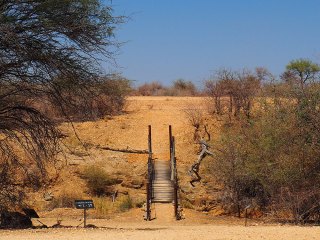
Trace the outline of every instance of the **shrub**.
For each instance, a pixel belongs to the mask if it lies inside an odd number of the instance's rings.
[[[304,95],[300,96],[300,92],[292,93],[292,99],[275,97],[269,104],[266,100],[260,109],[255,110],[255,116],[248,120],[242,119],[222,126],[220,140],[214,145],[220,150],[216,152],[216,158],[220,160],[212,163],[217,177],[225,187],[222,201],[227,206],[236,206],[230,212],[238,211],[238,215],[249,204],[259,208],[264,211],[272,208],[276,211],[291,211],[291,218],[297,223],[302,223],[315,221],[320,223],[320,205],[318,200],[320,195],[319,175],[320,169],[319,159],[320,153],[320,131],[318,127],[320,122],[319,105],[319,99],[320,93],[312,86],[304,88]]]
[[[162,84],[156,81],[150,83],[146,83],[140,86],[137,90],[139,95],[146,96],[154,96],[163,95],[161,94],[165,89],[162,85]]]
[[[203,124],[204,117],[203,108],[202,110],[199,106],[193,105],[195,106],[190,106],[184,110],[184,114],[185,113],[190,124],[197,129]]]
[[[108,194],[108,193],[112,191],[112,189],[110,189],[111,186],[117,184],[121,182],[121,180],[114,179],[109,176],[102,168],[98,166],[93,165],[88,167],[83,170],[83,177],[87,182],[87,186],[90,192],[95,195],[98,196],[104,196]]]
[[[142,208],[145,204],[146,203],[146,199],[144,198],[139,198],[137,199],[136,199],[132,202],[134,202],[134,207],[138,208]]]
[[[100,96],[96,98],[92,105],[94,109],[96,116],[101,117],[106,115],[115,114],[121,112],[125,104],[125,100],[127,95],[132,91],[131,86],[131,82],[123,77],[116,75],[111,75],[113,76],[106,77],[102,79],[100,84],[97,87],[97,92],[101,91]]]
[[[177,80],[173,82],[173,84],[172,91],[174,96],[194,96],[197,94],[197,90],[195,86],[191,81],[187,81],[183,79],[177,79]]]
[[[170,86],[164,86],[160,83],[156,81],[149,83],[145,83],[137,88],[137,92],[136,93],[137,95],[148,96],[194,96],[198,94],[197,88],[195,86],[191,81],[187,81],[183,79],[179,79],[175,81],[174,81],[172,85]]]
[[[113,115],[121,112],[125,104],[126,97],[131,91],[131,81],[115,74],[105,76],[95,80],[92,80],[89,85],[87,82],[78,83],[77,81],[73,82],[71,80],[57,77],[54,82],[56,86],[60,90],[64,100],[63,104],[59,102],[59,99],[51,98],[49,97],[40,102],[32,102],[32,105],[42,110],[47,115],[56,119],[64,119],[66,114],[70,120],[89,120],[98,118],[102,118],[107,115]],[[83,88],[73,88],[77,84],[81,84]]]

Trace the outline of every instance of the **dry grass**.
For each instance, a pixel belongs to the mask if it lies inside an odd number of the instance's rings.
[[[129,210],[134,207],[132,200],[129,195],[119,196],[115,201],[116,202],[112,202],[111,198],[107,197],[97,197],[93,198],[94,203],[95,207],[94,211],[92,215],[96,218],[105,218],[109,217],[115,213],[124,212]]]
[[[61,208],[73,208],[74,206],[74,201],[78,199],[82,199],[86,196],[85,195],[80,189],[75,189],[65,188],[56,196],[54,196],[53,200],[49,202],[48,207],[48,209]]]

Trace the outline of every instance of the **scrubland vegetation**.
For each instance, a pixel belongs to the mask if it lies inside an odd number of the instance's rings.
[[[205,96],[211,118],[218,119],[221,125],[218,137],[210,140],[214,154],[213,160],[207,165],[209,174],[223,187],[218,201],[224,209],[223,213],[241,215],[245,208],[299,223],[320,223],[320,102],[319,65],[305,59],[294,60],[287,65],[287,71],[283,73],[279,79],[263,68],[258,68],[254,71],[236,71],[222,69],[205,82],[204,91],[199,91],[192,82],[181,79],[176,80],[169,88],[158,82],[146,83],[132,90],[131,82],[120,75],[108,75],[100,73],[91,55],[101,54],[111,59],[113,47],[118,47],[112,40],[114,28],[123,21],[123,17],[113,17],[111,8],[103,7],[96,1],[83,1],[87,4],[75,4],[71,1],[49,1],[45,3],[38,1],[30,1],[23,4],[9,2],[0,4],[0,32],[0,150],[0,213],[26,206],[26,195],[54,183],[49,173],[59,171],[63,163],[57,162],[56,156],[65,150],[60,141],[66,137],[59,128],[59,123],[66,122],[72,123],[88,120],[95,120],[122,113],[127,95],[158,96]],[[141,207],[144,201],[134,201],[128,193],[118,196],[117,201],[112,201],[112,194],[116,194],[113,187],[123,181],[111,176],[98,166],[90,166],[77,174],[85,181],[87,192],[78,193],[69,189],[64,190],[49,203],[48,209],[60,207],[73,207],[74,199],[86,196],[94,197],[98,214],[101,218],[113,211],[125,211],[135,206]],[[201,112],[187,110],[186,113],[192,126],[196,128],[203,124]],[[86,20],[84,26],[78,26],[79,17]],[[192,209],[191,203],[181,199]],[[64,19],[70,15],[74,18]],[[136,184],[141,188],[143,184]]]
[[[259,69],[254,73],[235,73],[224,70],[218,72],[216,81],[207,82],[207,89],[214,103],[214,114],[220,116],[223,121],[219,140],[213,143],[217,155],[211,169],[225,187],[220,199],[226,208],[227,212],[240,214],[248,207],[283,218],[292,219],[295,223],[313,222],[320,222],[320,206],[319,202],[320,192],[319,178],[320,168],[320,104],[319,66],[307,60],[294,60],[287,65],[287,71],[281,76],[281,80],[277,81],[265,70]],[[264,82],[267,77],[273,81]]]
[[[286,71],[278,78],[264,68],[257,68],[253,71],[246,70],[236,71],[228,69],[220,69],[205,82],[204,90],[201,94],[210,98],[205,102],[212,118],[217,118],[222,123],[218,139],[211,140],[212,150],[215,154],[209,166],[212,176],[218,180],[223,187],[219,201],[223,206],[226,213],[242,216],[245,209],[249,208],[251,212],[257,212],[280,219],[297,223],[320,222],[320,205],[318,201],[320,197],[320,187],[319,183],[320,169],[320,104],[319,65],[307,59],[292,60],[287,66]],[[191,125],[197,129],[204,124],[203,112],[198,105],[184,110]],[[137,90],[143,95],[170,95],[161,84],[155,82],[143,85]],[[192,91],[193,87],[186,87],[189,96],[199,95],[199,91]],[[184,201],[188,207],[192,207],[189,202]],[[175,82],[171,89],[176,89]]]

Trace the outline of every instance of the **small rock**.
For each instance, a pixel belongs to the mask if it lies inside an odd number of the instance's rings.
[[[45,192],[43,196],[44,200],[47,201],[52,201],[54,197],[52,193],[50,192]]]

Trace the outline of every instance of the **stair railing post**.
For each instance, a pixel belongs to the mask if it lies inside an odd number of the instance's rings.
[[[171,151],[170,161],[171,163],[171,181],[175,181],[175,173],[176,169],[175,158],[175,140],[174,136],[172,136],[171,141],[172,146]]]
[[[179,206],[179,198],[178,194],[179,188],[178,177],[176,161],[175,150],[175,139],[176,138],[172,137],[172,175],[172,180],[174,188],[174,213],[176,220],[181,220],[181,209]]]
[[[174,190],[174,213],[176,220],[179,220],[178,205],[178,191],[177,174],[175,152],[175,139],[176,138],[172,137],[172,154],[171,158],[172,164],[172,170],[171,174],[172,174],[171,178],[173,182]]]
[[[179,209],[178,202],[178,185],[176,181],[174,183],[174,212],[176,220],[180,220],[179,216],[178,207]]]
[[[148,146],[149,158],[153,159],[152,158],[152,138],[151,125],[149,125],[148,128]]]
[[[145,220],[150,221],[151,219],[151,210],[150,195],[149,187],[149,183],[148,181],[146,186],[147,188],[147,195],[146,210],[146,216]]]
[[[173,126],[169,125],[169,137],[170,151],[170,157],[171,159],[172,149],[172,127]]]
[[[153,171],[152,152],[152,141],[151,137],[152,137],[151,129],[151,125],[149,125],[148,128],[148,150],[149,154],[148,159],[148,172],[146,188],[147,195],[146,208],[146,220],[149,221],[151,220],[151,211],[152,193],[152,187]]]

